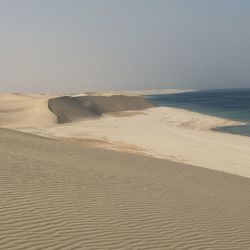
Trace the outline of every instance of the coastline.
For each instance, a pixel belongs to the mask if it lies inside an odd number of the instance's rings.
[[[213,130],[224,133],[228,133],[245,136],[250,136],[250,118],[249,113],[250,107],[249,96],[250,92],[249,89],[223,89],[219,90],[203,90],[183,93],[177,94],[149,95],[145,97],[151,101],[155,104],[160,106],[164,106],[188,110],[194,112],[210,116],[214,116],[230,120],[239,121],[241,124],[237,124],[214,127]]]

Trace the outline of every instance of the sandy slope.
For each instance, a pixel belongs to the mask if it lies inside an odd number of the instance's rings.
[[[152,158],[86,147],[76,144],[69,144],[7,130],[0,129],[0,249],[23,250],[31,249],[62,250],[77,249],[81,250],[138,249],[175,249],[190,250],[205,249],[248,250],[250,245],[250,191],[250,179],[201,168],[195,167]]]
[[[56,116],[48,110],[48,100],[52,97],[48,95],[32,94],[0,94],[0,127],[7,127],[12,128],[23,127],[44,126],[51,125],[56,123]]]
[[[97,146],[111,148],[119,150],[152,155],[158,157],[187,163],[243,176],[250,177],[250,169],[249,165],[250,159],[250,138],[241,136],[226,134],[210,131],[213,126],[236,124],[238,123],[179,109],[163,107],[160,108],[154,108],[139,112],[114,113],[99,120],[91,120],[80,123],[62,126],[53,126],[49,128],[38,128],[25,130],[25,131],[47,136],[54,136],[78,140],[82,140],[86,143]]]

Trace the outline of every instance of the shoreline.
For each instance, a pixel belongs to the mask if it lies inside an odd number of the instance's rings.
[[[173,109],[186,111],[196,113],[202,115],[208,116],[208,117],[221,119],[226,121],[226,123],[227,124],[224,124],[213,126],[210,127],[210,130],[216,132],[223,133],[240,136],[246,137],[250,137],[250,135],[247,135],[238,133],[228,132],[230,131],[216,130],[219,128],[228,127],[241,126],[250,125],[249,123],[237,120],[229,119],[225,118],[221,116],[217,116],[212,114],[207,114],[202,112],[194,111],[196,110],[187,109],[179,107],[167,106],[160,105],[155,107],[164,107],[171,108]],[[149,100],[150,102],[150,98],[146,100]],[[227,123],[228,121],[229,123],[228,125]]]
[[[237,89],[233,90],[204,90],[196,92],[189,94],[189,93],[182,95],[172,95],[164,94],[163,96],[159,95],[150,95],[145,97],[155,104],[159,106],[163,106],[170,107],[178,109],[183,109],[188,111],[195,112],[200,114],[234,121],[238,122],[237,124],[227,125],[221,125],[210,128],[214,131],[218,132],[250,137],[250,126],[249,113],[246,105],[241,107],[239,103],[239,109],[236,109],[233,103],[228,100],[232,98],[236,104],[238,102],[237,97],[230,97],[231,91],[239,91],[238,95],[242,94],[244,96],[241,89]],[[206,102],[217,102],[220,91],[223,93],[220,98],[225,98],[225,103],[221,102],[221,101],[216,104],[212,105],[206,104]],[[210,95],[207,93],[213,93],[213,92],[217,94]],[[247,100],[243,98],[243,102],[247,102]]]

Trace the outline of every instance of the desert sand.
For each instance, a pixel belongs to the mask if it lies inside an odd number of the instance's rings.
[[[0,249],[22,250],[55,249],[163,249],[231,249],[249,250],[250,242],[250,178],[250,138],[211,131],[214,126],[237,124],[237,122],[213,117],[183,110],[163,107],[152,107],[141,97],[136,98],[128,106],[125,97],[108,98],[104,96],[83,98],[78,95],[71,97],[57,99],[49,95],[20,95],[8,94],[0,96],[0,120],[1,124],[0,133]],[[71,118],[62,122],[60,116]],[[83,115],[88,114],[88,120]]]
[[[50,95],[38,94],[0,94],[0,126],[5,127],[13,128],[22,127],[32,127],[41,126],[52,125],[56,123],[57,118],[54,114],[49,111],[48,106],[48,101],[51,97]]]
[[[250,179],[216,171],[149,157],[111,151],[53,140],[4,129],[0,129],[0,155],[1,159],[0,170],[0,249],[22,250],[30,249],[35,250],[46,249],[50,250],[63,249],[85,249],[89,250],[98,249],[200,249],[249,249],[250,243],[250,209]]]

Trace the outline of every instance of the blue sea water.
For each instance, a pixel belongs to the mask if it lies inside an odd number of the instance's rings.
[[[175,94],[169,94],[151,95],[146,97],[159,106],[167,106],[185,109],[201,113],[229,119],[243,122],[248,124],[237,126],[227,126],[215,128],[218,131],[250,136],[250,89],[232,89],[228,90],[214,90],[198,91]]]

